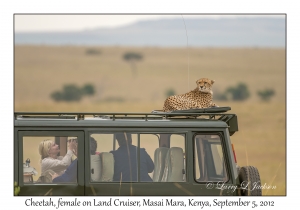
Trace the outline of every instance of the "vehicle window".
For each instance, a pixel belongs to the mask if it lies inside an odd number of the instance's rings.
[[[170,137],[170,147],[179,147],[183,148],[185,147],[184,143],[185,145],[184,136],[182,135],[176,134],[172,134]]]
[[[115,133],[92,133],[90,136],[90,146],[91,178],[92,182],[167,182],[172,182],[185,181],[185,162],[184,158],[185,146],[185,140],[184,136],[175,134],[142,133],[113,132]],[[96,142],[96,150],[92,148],[93,142]],[[175,160],[177,164],[173,164]]]
[[[183,153],[183,180],[181,181],[185,181],[186,177],[185,172],[186,170],[185,161],[186,163],[185,158],[185,139],[184,135],[180,134],[172,134],[170,137],[170,148],[175,148],[173,147],[181,148]]]
[[[221,181],[226,182],[228,179],[224,157],[221,140],[219,135],[196,135],[195,138],[195,180],[199,182],[216,181]]]
[[[77,148],[78,144],[76,136],[23,136],[23,178],[24,184],[61,183],[77,183]]]
[[[154,160],[154,156],[156,148],[158,148],[159,142],[159,135],[157,134],[140,134],[140,148],[144,148],[147,153],[150,157],[153,162]],[[150,172],[148,173],[151,178],[152,179],[153,179],[153,175],[154,169]]]
[[[137,175],[138,177],[137,168],[137,146],[138,138],[137,134],[120,132],[113,133],[95,133],[90,135],[90,152],[91,182],[120,182],[137,181]],[[128,144],[131,147],[127,147]]]

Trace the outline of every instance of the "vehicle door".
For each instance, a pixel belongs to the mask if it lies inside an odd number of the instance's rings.
[[[226,144],[225,139],[222,132],[212,132],[210,133],[198,132],[193,134],[194,158],[194,164],[193,162],[194,172],[193,177],[194,187],[198,189],[197,195],[235,195],[238,190],[234,181],[231,177],[232,171],[230,168],[232,168],[231,161],[229,161],[229,145]]]

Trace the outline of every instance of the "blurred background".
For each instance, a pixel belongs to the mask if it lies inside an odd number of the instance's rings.
[[[170,95],[185,93],[195,88],[197,79],[205,77],[216,80],[213,89],[215,102],[220,106],[231,106],[231,112],[238,115],[239,131],[232,137],[239,165],[253,165],[259,169],[262,184],[276,186],[276,189],[263,190],[263,195],[286,195],[286,15],[191,15],[187,14],[167,15],[21,15],[15,14],[14,19],[14,111],[45,112],[145,112],[162,109],[164,101]]]

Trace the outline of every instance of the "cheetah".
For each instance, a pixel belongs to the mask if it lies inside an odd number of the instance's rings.
[[[212,102],[213,97],[212,86],[213,85],[215,81],[207,78],[202,78],[196,81],[197,87],[193,90],[189,92],[184,94],[171,96],[166,99],[164,103],[163,112],[168,112],[178,110],[194,109],[201,108],[218,107],[217,105]]]

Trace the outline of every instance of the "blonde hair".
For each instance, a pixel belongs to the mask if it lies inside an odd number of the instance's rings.
[[[41,143],[40,141],[39,148],[39,154],[41,155],[41,159],[43,159],[49,156],[49,150],[50,150],[53,143],[54,143],[53,140],[47,139],[43,140]]]

